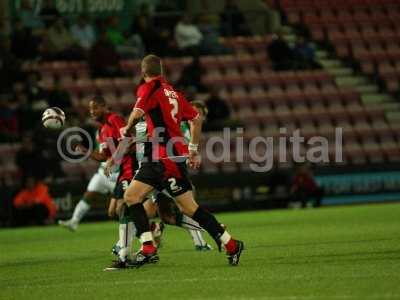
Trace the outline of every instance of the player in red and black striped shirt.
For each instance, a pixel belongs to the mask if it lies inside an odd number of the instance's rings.
[[[137,266],[158,261],[157,249],[153,245],[153,238],[150,231],[148,219],[142,203],[148,194],[155,189],[161,190],[166,189],[175,199],[181,208],[183,213],[191,217],[201,225],[213,238],[219,244],[224,244],[230,265],[237,265],[242,251],[244,247],[243,242],[235,240],[229,234],[218,222],[213,215],[198,206],[193,196],[192,185],[187,173],[186,158],[189,166],[197,169],[200,165],[200,158],[198,152],[198,147],[201,131],[202,121],[198,113],[191,104],[168,83],[162,75],[161,59],[153,55],[147,55],[142,62],[142,72],[145,83],[140,86],[137,93],[137,102],[129,118],[127,126],[121,130],[122,135],[128,136],[133,133],[135,126],[143,116],[145,116],[148,129],[148,136],[149,140],[145,145],[145,159],[124,195],[124,199],[128,206],[128,212],[135,223],[142,246],[141,250],[137,254],[133,264]],[[191,129],[191,140],[188,147],[185,142],[180,127],[180,121],[189,121]]]

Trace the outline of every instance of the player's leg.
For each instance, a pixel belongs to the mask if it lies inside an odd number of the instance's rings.
[[[112,253],[117,256],[117,260],[113,261],[111,265],[103,270],[105,271],[112,271],[126,268],[128,266],[130,253],[132,248],[133,238],[136,234],[136,229],[133,222],[131,221],[129,216],[126,213],[126,205],[124,202],[119,212],[119,221],[118,234],[119,238],[117,243],[113,246]],[[120,199],[119,202],[123,202]]]
[[[162,235],[164,230],[164,224],[161,222],[151,222],[150,225],[150,229],[152,233],[153,237],[154,244],[156,248],[159,248],[161,244]],[[153,200],[153,195],[152,197],[148,197],[145,201],[143,205],[149,220],[154,218],[157,216],[158,210],[158,206]],[[155,193],[150,193],[153,194]]]
[[[122,209],[117,207],[120,206],[117,199],[115,197],[111,197],[110,200],[108,208],[108,216],[111,218],[119,217]],[[121,243],[119,237],[117,241],[114,245],[112,249],[112,253],[117,256],[118,256],[121,247]]]
[[[64,221],[60,220],[59,223],[60,225],[65,227],[74,232],[77,229],[80,222],[90,209],[92,203],[94,202],[102,196],[110,192],[109,185],[110,185],[109,181],[105,175],[99,173],[95,173],[92,177],[88,185],[87,189],[82,198],[77,204],[74,209],[71,219]]]
[[[212,214],[208,212],[199,206],[194,199],[192,191],[189,190],[184,193],[180,195],[175,196],[177,203],[179,203],[183,213],[191,217],[201,225],[201,227],[205,229],[216,242],[219,246],[220,242],[224,245],[228,256],[229,263],[232,265],[236,265],[239,263],[239,259],[244,246],[243,242],[233,239],[229,233],[225,230]]]
[[[86,191],[83,196],[82,198],[77,204],[74,209],[71,219],[67,220],[59,220],[58,224],[72,231],[76,231],[80,222],[90,209],[92,203],[97,199],[103,195],[99,193],[92,191]]]
[[[151,219],[156,217],[157,215],[157,205],[150,199],[146,199],[143,204],[145,210],[148,218]]]
[[[136,234],[136,229],[132,221],[126,212],[126,206],[124,203],[120,212],[119,219],[119,239],[118,244],[120,248],[118,252],[118,256],[121,261],[126,261],[128,258],[132,248],[133,239]]]
[[[121,261],[125,261],[131,251],[132,246],[132,242],[137,233],[136,228],[133,223],[129,216],[126,212],[126,205],[122,199],[116,200],[118,199],[112,199],[110,203],[109,212],[112,216],[117,215],[119,216],[119,238],[117,242],[112,249],[112,253],[118,257]],[[163,230],[164,227],[162,223],[151,222],[150,226],[157,249],[160,243]],[[149,219],[156,217],[157,213],[157,206],[149,199],[144,202],[144,207],[147,215]],[[120,192],[121,188],[121,185],[118,185],[115,191],[115,195],[124,195]]]
[[[103,270],[107,271],[117,270],[119,269],[126,268],[128,261],[132,248],[133,238],[136,234],[136,229],[132,220],[127,212],[127,207],[123,200],[123,196],[129,185],[129,180],[120,180],[116,185],[114,191],[114,197],[117,199],[115,203],[115,211],[119,217],[118,236],[118,242],[114,245],[112,249],[112,253],[116,255],[117,259],[108,267]]]
[[[134,262],[131,264],[134,266],[140,266],[147,263],[153,263],[158,261],[157,249],[154,245],[153,237],[150,226],[148,217],[144,207],[143,202],[147,195],[154,189],[152,185],[134,179],[124,194],[124,200],[127,205],[127,212],[129,216],[134,222],[140,242],[142,246],[140,251],[136,255]]]
[[[164,223],[177,226],[186,229],[192,238],[196,250],[203,251],[212,250],[211,246],[205,241],[202,235],[203,230],[198,223],[191,218],[183,214],[178,206],[174,201],[174,200],[162,192],[156,192],[154,196],[156,202],[158,206],[158,213],[161,219]]]

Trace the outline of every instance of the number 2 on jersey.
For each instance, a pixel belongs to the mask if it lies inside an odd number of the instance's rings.
[[[169,102],[173,107],[172,112],[171,110],[171,115],[175,122],[177,122],[177,120],[176,116],[178,112],[178,101],[174,98],[169,97]]]

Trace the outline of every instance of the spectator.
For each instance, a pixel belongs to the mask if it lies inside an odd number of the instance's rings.
[[[92,76],[95,77],[111,77],[120,76],[121,72],[119,64],[119,56],[116,50],[114,45],[110,42],[105,31],[101,32],[97,41],[93,46],[90,52],[89,57],[89,63],[91,68]]]
[[[128,35],[124,44],[125,45],[118,46],[116,49],[121,58],[142,58],[145,54],[145,49],[144,45],[140,36],[136,34],[133,34],[129,36]]]
[[[199,28],[202,34],[203,38],[201,44],[200,50],[201,54],[206,55],[216,55],[227,54],[231,51],[224,46],[220,43],[219,28],[212,20],[214,17],[214,15],[207,14],[203,14],[203,15],[199,17]]]
[[[13,202],[14,206],[14,221],[16,226],[37,225],[45,225],[53,222],[55,218],[57,210],[56,206],[48,191],[48,186],[43,183],[38,181],[33,177],[28,177],[25,181],[24,187],[15,197]]]
[[[138,35],[143,43],[145,49],[147,53],[154,53],[160,56],[164,56],[168,53],[169,45],[169,40],[159,33],[156,28],[154,28],[148,15],[143,14],[137,16],[134,22],[132,23],[130,32],[134,35]]]
[[[273,64],[273,68],[278,71],[289,70],[294,68],[294,58],[293,52],[284,38],[282,30],[280,31],[273,37],[273,41],[268,45],[267,50],[269,56]]]
[[[23,24],[20,19],[17,19],[14,24],[14,28],[13,32],[11,36],[11,47],[12,51],[18,59],[27,60],[31,60],[37,58],[38,54],[39,38],[33,35],[31,29],[23,26]]]
[[[15,103],[18,122],[18,126],[21,133],[32,128],[32,124],[36,124],[39,117],[40,119],[40,115],[32,110],[31,106],[28,100],[28,97],[25,91],[25,84],[22,82],[15,82],[13,85],[13,102]]]
[[[115,16],[112,16],[108,18],[107,27],[107,31],[106,29],[107,36],[110,42],[116,47],[123,45],[125,42],[125,38],[120,29],[118,28],[119,24],[119,18]]]
[[[177,6],[177,1],[160,0],[155,8],[155,15],[152,17],[153,25],[159,30],[167,31],[169,36],[171,36],[175,26],[178,22],[180,18],[181,13],[185,10]],[[147,9],[143,9],[143,13],[145,13]]]
[[[210,96],[206,101],[208,112],[208,121],[205,125],[205,131],[216,131],[220,130],[224,127],[229,123],[230,115],[230,109],[224,100],[220,98],[217,88],[212,88],[210,92]]]
[[[152,24],[156,30],[158,34],[158,38],[166,47],[158,47],[157,50],[160,56],[176,56],[178,55],[174,38],[174,30],[175,26],[178,22],[181,17],[181,15],[184,11],[177,1],[162,0],[157,3],[154,10],[154,14],[151,18]]]
[[[243,14],[240,10],[235,0],[225,0],[224,8],[221,14],[220,13],[222,32],[222,36],[246,36],[250,35],[250,31],[246,23],[245,18]]]
[[[1,99],[0,102],[0,142],[12,142],[16,141],[19,133],[18,128],[18,116],[15,103],[14,103],[8,99]]]
[[[70,31],[66,27],[63,19],[59,17],[49,29],[47,33],[48,41],[48,51],[50,55],[50,58],[61,60],[78,60],[83,58],[83,54],[82,50],[74,39]]]
[[[28,132],[23,135],[20,149],[16,154],[16,165],[18,166],[20,174],[24,178],[33,177],[39,179],[45,178],[47,174],[45,168],[43,168],[44,164],[44,157],[41,151],[35,145],[33,141],[33,137],[32,133]]]
[[[53,24],[55,20],[61,16],[58,10],[55,5],[56,1],[52,0],[45,0],[43,4],[40,12],[40,16],[44,22],[44,23],[47,29],[48,28]]]
[[[12,87],[15,81],[23,79],[23,74],[21,68],[20,62],[17,58],[11,51],[11,42],[9,38],[5,38],[0,41],[0,93],[12,94]]]
[[[195,87],[197,91],[201,92],[205,92],[207,90],[205,86],[202,84],[201,79],[204,73],[204,69],[202,67],[198,56],[196,56],[195,58],[194,56],[192,63],[187,65],[183,70],[181,74],[181,76],[177,83],[177,85],[181,88],[185,89],[189,87]]]
[[[36,15],[31,4],[31,1],[27,0],[22,0],[21,3],[21,7],[19,13],[20,18],[24,26],[25,27],[30,28],[35,31],[36,30],[41,30],[44,26],[44,25],[40,17]]]
[[[51,181],[55,179],[59,179],[65,176],[61,166],[61,158],[58,152],[58,148],[57,141],[60,132],[56,130],[49,130],[45,128],[39,123],[36,129],[35,127],[33,140],[35,144],[35,149],[40,149],[40,158],[42,162],[42,166],[45,164],[46,168],[43,174],[47,181]]]
[[[290,190],[291,198],[291,202],[295,202],[300,201],[303,208],[307,206],[308,201],[312,200],[314,201],[313,206],[315,207],[319,207],[324,194],[324,190],[318,184],[315,180],[314,176],[313,171],[308,163],[303,163],[296,167],[294,176],[292,181],[292,185]]]
[[[137,34],[131,34],[129,31],[123,34],[119,28],[119,22],[120,22],[118,18],[114,16],[109,18],[107,24],[108,22],[107,30],[106,30],[109,41],[114,45],[117,52],[122,58],[138,58],[144,56],[144,46],[141,37]]]
[[[298,69],[304,70],[309,69],[320,69],[321,67],[315,60],[315,51],[314,49],[308,40],[303,36],[299,36],[297,39],[293,52],[294,52],[294,58],[296,62],[297,68]]]
[[[52,90],[49,92],[48,96],[48,100],[49,106],[54,107],[58,107],[65,111],[63,112],[68,112],[72,109],[71,98],[69,92],[62,87],[60,80],[60,78],[56,77],[54,81],[54,85]]]
[[[193,56],[198,55],[200,45],[203,39],[203,35],[197,26],[193,24],[191,16],[185,15],[181,20],[175,27],[175,38],[178,48],[182,55],[191,55]]]
[[[89,51],[95,42],[96,38],[95,31],[93,27],[88,21],[88,17],[83,15],[80,15],[77,20],[77,21],[71,28],[71,33],[72,37],[76,40],[79,46],[88,51]]]
[[[191,86],[188,87],[183,90],[183,94],[184,93],[186,99],[190,102],[192,102],[196,100],[197,98],[197,89],[195,87]]]
[[[39,81],[40,77],[39,73],[35,72],[30,72],[27,76],[25,91],[26,95],[28,96],[28,100],[31,106],[32,110],[37,111],[41,111],[48,107],[47,97],[48,95],[46,91],[40,86]]]

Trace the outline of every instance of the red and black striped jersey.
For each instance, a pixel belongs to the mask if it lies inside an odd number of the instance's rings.
[[[137,91],[137,101],[135,107],[145,113],[147,128],[147,134],[149,138],[159,138],[155,147],[153,142],[152,147],[147,143],[145,147],[145,156],[155,158],[163,158],[173,156],[180,156],[185,155],[189,152],[180,127],[181,121],[189,121],[198,117],[199,113],[186,99],[183,94],[178,92],[167,82],[163,76],[158,76],[149,82],[142,84]]]

